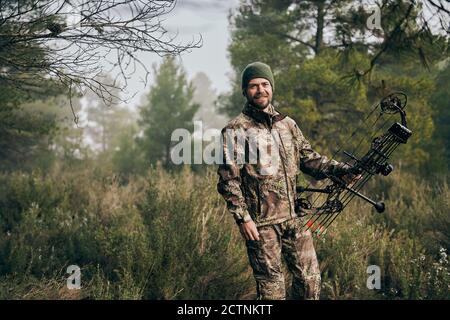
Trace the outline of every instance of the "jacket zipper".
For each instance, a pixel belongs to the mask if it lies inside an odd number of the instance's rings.
[[[291,204],[291,202],[289,194],[289,186],[287,174],[285,165],[282,155],[281,157],[281,152],[279,148],[279,156],[280,156],[283,168],[283,171],[285,179],[287,196],[289,204],[289,207],[290,217],[293,218]],[[282,142],[281,136],[278,130],[277,131],[278,135],[280,139],[281,144],[285,155],[286,155],[286,152],[283,141]],[[269,118],[270,120],[270,124],[269,122],[270,128],[268,128],[269,132],[272,136],[273,137],[271,130],[272,128],[272,123],[271,118]]]
[[[283,160],[283,158],[282,161],[282,162],[284,174],[286,184],[286,188],[289,205],[289,209],[291,218],[293,218],[292,211],[290,196],[289,197],[290,189],[287,174],[285,164]],[[286,155],[286,150],[280,134],[279,131],[277,131],[283,150],[285,157]],[[282,159],[281,154],[280,156],[281,157]]]
[[[257,209],[259,216],[260,218],[262,213],[261,211],[261,207],[260,192],[260,185],[258,181],[257,182],[257,198],[258,200],[257,205]]]

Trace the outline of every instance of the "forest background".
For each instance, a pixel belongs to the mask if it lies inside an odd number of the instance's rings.
[[[273,68],[276,86],[274,103],[279,110],[293,118],[318,152],[339,158],[338,149],[352,147],[351,134],[380,99],[394,90],[408,94],[407,119],[414,136],[393,155],[394,172],[387,177],[373,179],[363,192],[386,203],[386,212],[378,215],[368,204],[355,200],[336,221],[327,235],[315,240],[322,276],[321,299],[448,299],[450,295],[450,268],[447,255],[450,248],[450,124],[449,6],[441,1],[332,1],[254,0],[242,1],[229,16],[230,39],[228,53],[233,70],[230,79],[232,91],[216,93],[206,73],[198,73],[189,81],[178,56],[202,45],[196,41],[183,46],[169,39],[162,43],[146,43],[151,34],[129,33],[124,41],[113,20],[101,20],[102,15],[83,15],[86,31],[76,33],[66,25],[59,11],[49,15],[49,1],[9,1],[0,2],[0,221],[0,299],[254,299],[254,283],[242,239],[216,188],[217,181],[216,166],[203,164],[175,165],[171,160],[171,133],[179,127],[193,132],[195,120],[202,121],[204,129],[221,128],[241,111],[244,101],[240,87],[240,71],[251,61],[264,61]],[[115,67],[121,67],[135,58],[133,51],[145,48],[164,57],[163,62],[152,67],[153,81],[138,108],[130,108],[122,98],[126,73],[108,73],[95,58],[95,46],[125,51]],[[68,290],[66,270],[71,264],[81,268],[81,289]],[[379,265],[381,273],[381,289],[368,289],[367,283],[369,265]],[[58,56],[57,41],[85,47],[87,58],[69,47],[69,55]],[[370,126],[360,126],[358,134],[370,135]],[[380,14],[379,25],[373,15],[377,10]],[[177,2],[163,1],[171,8]],[[193,135],[193,139],[203,139],[203,135]]]

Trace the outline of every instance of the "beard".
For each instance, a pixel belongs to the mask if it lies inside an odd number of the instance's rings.
[[[254,97],[249,101],[251,105],[252,105],[256,108],[260,110],[262,110],[269,106],[271,102],[268,96],[258,96],[258,97]],[[257,101],[258,98],[261,98],[259,97],[263,97],[267,98],[262,101]]]

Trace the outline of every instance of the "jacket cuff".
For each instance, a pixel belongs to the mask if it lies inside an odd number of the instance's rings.
[[[351,171],[352,167],[346,163],[340,162],[339,164],[335,166],[333,171],[333,175],[340,177],[345,175],[351,173]]]
[[[243,216],[237,215],[235,215],[235,220],[238,225],[239,225],[246,222],[252,221],[252,219],[249,213],[247,211]]]

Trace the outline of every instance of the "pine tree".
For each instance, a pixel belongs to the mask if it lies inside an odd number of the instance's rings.
[[[166,169],[172,166],[170,154],[172,145],[171,138],[172,133],[175,129],[182,128],[192,132],[193,128],[193,118],[199,107],[199,105],[192,102],[194,89],[192,84],[188,83],[185,73],[180,65],[179,66],[173,57],[167,57],[158,68],[154,67],[155,78],[155,82],[148,95],[148,103],[140,107],[140,117],[139,124],[143,132],[143,136],[138,139],[138,143],[143,151],[145,158],[149,163],[154,164],[160,161]]]
[[[274,72],[275,80],[274,106],[295,120],[317,150],[332,155],[341,147],[357,141],[348,137],[371,110],[371,106],[392,90],[405,91],[409,95],[408,109],[409,123],[414,132],[411,142],[403,149],[402,160],[416,168],[427,164],[432,152],[427,147],[431,140],[434,127],[429,99],[433,88],[434,65],[449,56],[448,37],[441,32],[428,27],[422,16],[422,7],[409,1],[382,1],[380,8],[382,17],[380,29],[370,31],[365,24],[371,12],[365,3],[353,0],[343,1],[298,1],[250,0],[242,3],[236,15],[231,18],[232,34],[229,50],[234,73],[233,90],[229,95],[219,98],[221,110],[231,116],[236,116],[240,111],[244,102],[240,86],[240,73],[246,64],[258,60],[269,64]],[[361,134],[371,137],[369,133],[361,130]]]

